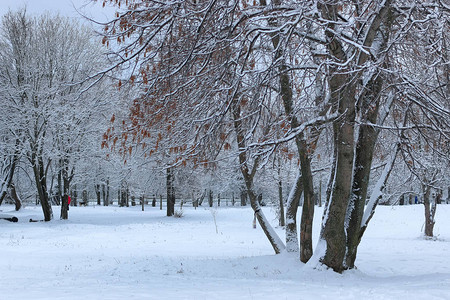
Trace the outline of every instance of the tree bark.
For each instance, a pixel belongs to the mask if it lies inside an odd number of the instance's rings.
[[[44,164],[41,157],[37,157],[34,153],[32,158],[33,164],[33,170],[35,179],[36,189],[37,187],[39,201],[41,204],[44,216],[44,221],[51,221],[53,218],[53,213],[52,208],[49,202],[47,188],[46,176],[45,171]]]
[[[213,207],[213,191],[211,190],[209,190],[208,197],[208,201],[209,207]]]
[[[310,158],[308,154],[308,147],[303,133],[298,134],[295,139],[295,140],[300,161],[301,175],[304,194],[304,201],[302,209],[302,214],[300,228],[300,260],[305,263],[310,259],[313,253],[312,242],[312,228],[314,212],[314,197],[313,180],[312,176]],[[272,43],[275,50],[276,48],[275,59],[282,61],[278,68],[279,72],[280,95],[282,99],[285,113],[290,122],[291,129],[294,130],[300,126],[298,119],[294,114],[293,103],[293,94],[291,80],[288,71],[287,73],[288,68],[285,64],[284,59],[284,50],[280,43],[280,37],[278,33],[277,35],[272,35]],[[277,0],[275,4],[280,5],[281,1]],[[276,24],[276,20],[272,20],[272,23]],[[296,222],[296,218],[292,220]]]
[[[237,143],[239,150],[239,157],[240,169],[243,177],[247,193],[250,200],[250,204],[261,227],[272,246],[276,254],[278,254],[285,250],[285,246],[266,218],[258,202],[257,196],[254,190],[253,182],[258,163],[258,159],[256,158],[251,170],[249,170],[246,151],[246,142],[242,126],[241,111],[240,105],[235,97],[232,100],[231,110],[236,136]]]
[[[97,200],[97,205],[101,205],[101,193],[100,184],[96,184],[95,187],[96,196]]]
[[[359,129],[358,137],[355,154],[355,165],[353,177],[352,193],[349,200],[348,210],[346,219],[348,220],[347,229],[347,241],[346,268],[354,268],[354,264],[356,259],[357,249],[360,242],[360,229],[366,201],[374,150],[379,131],[370,125],[361,125]],[[376,125],[379,106],[379,96],[384,81],[380,77],[376,77],[373,81],[367,88],[369,90],[368,94],[363,101],[363,110],[367,112],[367,118],[364,123],[369,122]],[[369,105],[374,105],[373,109],[369,110]]]
[[[433,237],[433,233],[435,222],[435,216],[437,205],[435,199],[430,199],[431,197],[431,191],[432,187],[429,184],[426,183],[422,184],[424,210],[425,216],[425,229],[424,231],[425,237]]]
[[[76,207],[78,204],[78,196],[77,185],[75,184],[73,189],[72,190],[72,200],[71,205]]]
[[[247,204],[247,199],[248,195],[246,191],[245,187],[241,187],[240,193],[241,205],[242,206],[246,206]]]
[[[69,205],[68,200],[70,188],[70,183],[73,177],[74,170],[72,167],[72,171],[70,175],[69,174],[69,158],[65,158],[60,160],[60,164],[61,170],[60,174],[62,175],[63,187],[63,194],[61,206],[61,210],[60,219],[64,219],[64,220],[68,219],[68,215]]]
[[[282,183],[281,179],[279,179],[278,183],[278,187],[279,205],[279,225],[284,227],[286,223],[285,222],[284,202],[283,198],[283,194]],[[279,175],[280,177],[280,174]]]
[[[103,182],[102,187],[102,194],[103,202],[103,206],[108,206],[108,205],[107,201],[108,203],[106,192],[106,186]]]
[[[299,171],[296,180],[290,192],[287,203],[286,214],[286,248],[287,252],[299,253],[300,252],[298,235],[296,218],[300,199],[303,192],[303,188],[302,179]]]
[[[300,260],[305,263],[309,261],[313,253],[312,242],[312,229],[314,213],[314,193],[313,182],[310,159],[307,153],[307,145],[302,133],[296,140],[300,159],[300,165],[302,177],[303,190],[304,199],[302,209],[302,214],[300,228]]]
[[[11,184],[10,189],[10,193],[11,197],[15,202],[15,210],[18,211],[21,209],[22,205],[21,201],[17,194],[16,189],[14,184]]]
[[[20,141],[16,139],[15,145],[16,149],[14,154],[10,160],[10,164],[9,169],[2,184],[1,188],[0,201],[0,205],[1,205],[6,195],[8,190],[12,187],[12,183],[17,163],[19,159],[19,154],[18,150]]]
[[[175,199],[174,180],[174,173],[172,168],[167,168],[166,175],[167,195],[167,216],[173,216],[174,214]]]
[[[326,242],[326,249],[325,253],[321,253],[320,261],[325,265],[340,273],[345,269],[344,260],[346,249],[346,233],[344,227],[346,213],[350,195],[353,171],[354,147],[355,96],[355,89],[349,77],[349,70],[343,70],[336,66],[330,67],[329,85],[331,102],[333,110],[336,110],[342,116],[333,122],[334,143],[336,159],[334,163],[334,174],[333,183],[329,200],[325,211],[320,238]],[[329,54],[342,64],[348,60],[341,44],[331,31],[326,31],[326,37],[328,42],[327,46]],[[335,29],[333,21],[337,21],[337,6],[329,4],[322,4],[320,8],[324,18],[331,21],[327,26],[331,29]]]
[[[368,84],[363,87],[363,95],[359,102],[356,98],[356,78],[363,78],[362,68],[370,58],[367,51],[358,51],[356,60],[350,64],[339,36],[335,32],[336,23],[339,18],[340,1],[333,1],[319,4],[319,9],[323,18],[330,21],[326,26],[325,34],[327,41],[327,51],[337,64],[330,66],[329,82],[331,103],[342,117],[333,123],[335,154],[333,184],[324,215],[321,237],[326,243],[326,251],[320,261],[335,271],[340,272],[349,267],[354,267],[354,261],[356,257],[356,250],[360,240],[360,230],[369,178],[374,146],[377,138],[377,133],[372,127],[364,125],[360,127],[357,144],[356,153],[354,146],[355,120],[356,114],[355,107],[359,107],[362,121],[369,120],[376,121],[378,113],[378,98],[383,82],[381,78],[373,75]],[[366,25],[365,34],[362,46],[367,47],[372,47],[374,52],[381,52],[389,37],[389,28],[391,20],[390,7],[390,1],[386,0],[382,5],[371,20]],[[381,34],[380,29],[383,25],[387,30]],[[382,43],[373,44],[377,37]],[[382,60],[382,56],[377,59]],[[347,252],[348,256],[344,259]]]
[[[69,207],[68,198],[70,185],[70,181],[67,176],[67,174],[63,174],[63,194],[61,206],[61,210],[60,219],[64,220],[68,219],[68,213]]]
[[[361,230],[365,204],[366,200],[375,145],[378,138],[379,130],[370,125],[362,124],[359,129],[356,148],[352,192],[350,196],[346,220],[349,220],[347,226],[347,241],[346,268],[354,268],[356,259],[357,249],[361,240],[364,231]],[[375,73],[368,81],[358,101],[360,112],[362,122],[376,124],[379,113],[380,105],[380,96],[383,88],[384,80],[382,76]],[[377,36],[382,40],[378,48],[373,51],[381,51],[385,49],[388,40],[393,18],[390,9],[390,1],[388,0],[380,10],[368,29],[364,45],[372,45]],[[367,54],[361,54],[358,64],[363,64],[367,59]],[[380,122],[385,122],[382,115]],[[387,104],[387,111],[391,104]],[[376,72],[381,72],[377,68]],[[387,175],[389,178],[390,171]]]

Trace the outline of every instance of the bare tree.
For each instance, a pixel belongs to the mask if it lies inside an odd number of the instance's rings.
[[[418,4],[413,1],[312,1],[299,4],[279,1],[272,2],[218,1],[164,3],[149,1],[117,2],[120,8],[117,17],[104,25],[104,43],[111,45],[111,57],[116,59],[110,68],[98,75],[103,76],[114,70],[127,69],[128,73],[114,72],[121,88],[126,82],[140,87],[141,95],[132,102],[129,117],[115,122],[103,143],[113,149],[119,141],[121,154],[131,153],[138,146],[143,146],[150,156],[159,153],[170,158],[169,167],[184,166],[190,161],[195,164],[214,165],[222,150],[230,149],[232,140],[237,147],[235,153],[251,205],[276,254],[287,248],[269,225],[258,203],[255,188],[255,175],[278,149],[286,145],[296,145],[301,170],[288,200],[287,249],[297,251],[296,208],[301,192],[305,192],[300,237],[300,257],[305,263],[312,255],[311,229],[314,204],[313,174],[311,161],[325,124],[331,123],[334,150],[318,251],[314,254],[318,262],[338,272],[354,267],[359,243],[378,202],[402,144],[403,125],[384,123],[394,120],[393,105],[398,102],[415,103],[418,99],[404,94],[405,90],[423,91],[422,83],[402,73],[403,65],[412,65],[417,58],[404,59],[402,45],[411,50],[409,33],[422,23],[432,24],[438,17],[434,10],[448,17],[448,7],[437,1]],[[377,184],[369,207],[365,209],[374,154],[380,132],[384,128],[401,133],[385,169]],[[448,109],[423,96],[439,113],[442,134]]]
[[[3,17],[2,32],[1,68],[2,96],[5,100],[5,106],[1,109],[13,119],[8,128],[11,135],[17,142],[15,148],[27,158],[33,171],[36,187],[43,210],[45,221],[50,221],[54,217],[49,199],[47,178],[52,165],[61,177],[59,187],[63,196],[62,203],[61,218],[67,219],[69,185],[74,173],[74,165],[80,152],[83,136],[87,129],[86,122],[99,107],[98,96],[86,89],[91,84],[85,78],[100,66],[100,48],[91,44],[92,33],[69,20],[58,16],[44,15],[40,17],[28,17],[25,10],[10,12]]]

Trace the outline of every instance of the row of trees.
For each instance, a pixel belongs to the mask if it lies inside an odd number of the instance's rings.
[[[52,220],[53,213],[49,196],[56,194],[61,205],[61,219],[67,219],[68,198],[70,185],[76,173],[80,177],[84,170],[75,170],[83,165],[79,162],[89,163],[99,156],[99,121],[104,122],[104,116],[98,113],[106,110],[109,90],[104,80],[91,87],[92,81],[85,80],[89,75],[99,70],[104,64],[101,48],[93,38],[93,32],[66,18],[58,16],[45,15],[38,17],[30,17],[24,9],[17,12],[10,12],[3,16],[2,20],[0,46],[0,113],[2,117],[0,121],[1,151],[1,190],[0,205],[10,189],[15,196],[15,189],[14,174],[23,169],[23,175],[29,175],[43,209],[45,221]],[[16,202],[20,200],[16,195]]]
[[[448,57],[449,7],[441,1],[363,1],[275,1],[220,0],[163,2],[134,0],[127,1],[103,1],[118,6],[117,17],[103,26],[103,43],[109,46],[111,59],[116,59],[110,70],[116,77],[119,88],[129,85],[141,92],[130,104],[130,113],[124,118],[113,118],[102,145],[118,152],[126,159],[133,153],[140,153],[167,169],[168,200],[172,190],[173,168],[216,167],[223,161],[232,162],[240,168],[240,175],[257,218],[276,253],[286,250],[299,252],[301,261],[306,262],[312,258],[312,219],[314,212],[314,180],[319,172],[313,166],[325,169],[329,178],[320,238],[312,263],[321,263],[338,272],[354,267],[358,246],[399,158],[410,173],[422,184],[426,204],[431,190],[443,184],[449,156],[449,122],[450,118]],[[286,244],[280,239],[267,221],[257,200],[256,182],[260,171],[270,166],[285,166],[290,159],[299,160],[298,175],[287,202]],[[296,216],[301,193],[304,199],[298,240]],[[434,208],[426,212],[427,224],[434,224]]]
[[[16,201],[16,210],[20,209],[22,200],[41,204],[45,221],[53,219],[52,204],[61,205],[61,219],[68,219],[67,195],[71,194],[73,200],[84,201],[88,197],[96,198],[99,194],[103,204],[108,195],[112,201],[120,191],[127,190],[136,197],[164,193],[164,170],[153,163],[149,164],[137,153],[124,165],[122,159],[114,154],[108,154],[101,150],[101,139],[113,111],[119,117],[124,114],[121,107],[126,104],[125,99],[134,93],[133,89],[119,92],[107,75],[100,79],[90,77],[108,67],[107,57],[98,37],[90,27],[82,26],[73,20],[56,15],[30,16],[25,9],[2,16],[0,46],[0,97],[1,101],[0,138],[1,157],[0,164],[0,206],[8,196]],[[223,180],[223,175],[209,176],[206,171],[196,172],[176,170],[176,184],[179,196],[181,188],[185,187],[184,198],[199,197],[205,189],[212,189],[222,193],[239,189],[237,177],[227,178],[227,187],[218,187],[213,180]]]
[[[278,0],[272,1],[220,0],[164,2],[133,0],[103,1],[117,6],[117,16],[98,30],[102,42],[110,50],[103,56],[101,44],[90,30],[59,16],[29,17],[24,10],[3,16],[0,61],[1,125],[1,202],[7,193],[20,195],[25,189],[37,194],[47,222],[52,219],[51,190],[56,185],[61,202],[61,218],[67,218],[67,195],[90,185],[98,195],[110,185],[110,196],[121,190],[128,190],[137,197],[167,190],[167,215],[173,215],[175,195],[198,200],[206,189],[247,195],[256,216],[275,252],[297,252],[302,262],[321,263],[338,272],[354,267],[358,246],[378,203],[388,193],[394,200],[413,193],[421,193],[425,207],[426,234],[432,235],[436,206],[432,196],[448,183],[450,118],[448,52],[449,7],[440,1],[305,1],[300,3]],[[282,241],[263,214],[258,197],[262,193],[280,207],[280,217],[286,215],[286,240]],[[313,253],[312,222],[317,192],[325,206],[319,243]],[[300,227],[296,219],[300,201],[302,205]],[[31,182],[35,186],[26,188],[24,182]]]

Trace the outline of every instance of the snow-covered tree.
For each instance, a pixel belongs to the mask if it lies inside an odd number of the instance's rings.
[[[4,104],[1,108],[2,114],[8,116],[9,121],[6,127],[17,148],[29,162],[33,172],[37,190],[46,221],[51,220],[53,215],[48,190],[48,179],[50,167],[59,175],[62,200],[61,218],[67,219],[67,202],[69,191],[69,185],[74,173],[74,165],[83,149],[84,138],[90,129],[89,125],[94,114],[101,109],[99,100],[106,97],[107,89],[100,93],[98,89],[89,89],[92,83],[85,79],[100,68],[102,60],[98,45],[94,42],[92,32],[68,19],[58,16],[45,15],[38,17],[29,17],[24,9],[17,12],[9,12],[3,18],[0,57],[1,78],[2,86],[1,95]]]
[[[448,28],[448,24],[437,21],[448,19],[448,7],[440,1],[421,3],[414,1],[310,1],[299,3],[288,1],[220,1],[182,2],[118,1],[117,17],[104,25],[104,44],[108,44],[115,59],[110,71],[120,68],[129,72],[118,81],[119,86],[129,83],[140,87],[141,95],[132,103],[129,117],[122,120],[120,131],[110,132],[104,143],[112,148],[120,140],[122,153],[131,152],[134,147],[147,144],[149,156],[159,152],[172,154],[167,166],[185,165],[189,161],[210,165],[222,150],[236,145],[235,154],[252,207],[276,254],[287,248],[269,225],[258,203],[255,188],[256,174],[279,148],[295,145],[301,170],[290,198],[292,217],[296,214],[295,200],[303,188],[305,192],[300,239],[301,260],[307,262],[312,254],[311,236],[314,184],[312,164],[316,150],[328,136],[322,133],[327,124],[331,125],[333,152],[328,158],[331,168],[320,239],[313,263],[321,263],[338,272],[354,267],[358,246],[378,202],[404,140],[400,134],[389,153],[390,158],[379,178],[371,178],[375,182],[369,206],[365,208],[371,177],[371,171],[379,134],[383,128],[404,132],[403,125],[384,123],[393,119],[393,105],[403,101],[407,105],[419,102],[417,97],[404,97],[406,90],[413,90],[422,95],[426,89],[422,82],[405,75],[403,70],[413,66],[418,56],[406,60],[402,55],[413,50],[410,40],[426,24],[434,28]],[[446,133],[448,109],[442,106],[442,96],[438,103],[428,97],[422,97],[420,101],[433,105],[440,115],[439,131]],[[293,228],[288,242],[296,243],[297,234]],[[296,228],[295,218],[288,217],[288,227]],[[446,56],[441,55],[440,66],[448,66]]]

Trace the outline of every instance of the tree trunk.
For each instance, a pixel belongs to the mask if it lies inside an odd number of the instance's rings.
[[[95,187],[96,196],[97,200],[97,205],[99,205],[100,207],[101,203],[101,193],[100,184],[96,184]]]
[[[436,208],[437,207],[435,199],[430,199],[431,197],[431,186],[427,184],[423,184],[422,186],[423,194],[423,199],[425,218],[425,237],[433,237],[433,231],[435,222],[435,218]]]
[[[281,240],[273,229],[269,222],[266,218],[258,202],[257,196],[252,187],[253,183],[247,175],[243,177],[246,178],[247,192],[250,200],[250,204],[255,213],[257,219],[266,236],[271,244],[276,254],[278,254],[285,250],[285,246]]]
[[[303,181],[299,172],[296,178],[296,180],[290,192],[287,203],[286,216],[286,248],[287,252],[293,252],[298,253],[300,252],[298,235],[296,218],[300,200],[301,196],[303,192]]]
[[[88,195],[87,190],[83,190],[82,193],[82,202],[81,204],[85,206],[88,205]]]
[[[209,207],[213,207],[213,192],[214,191],[210,190],[209,189],[208,200]]]
[[[330,196],[323,221],[320,239],[326,241],[326,248],[325,253],[320,253],[321,257],[320,261],[325,265],[340,273],[345,269],[344,262],[344,258],[346,250],[346,233],[344,227],[345,220],[351,188],[353,171],[354,147],[355,94],[355,89],[350,82],[347,74],[332,68],[329,83],[331,95],[331,102],[341,117],[333,122],[334,144],[336,156],[333,183]],[[346,61],[346,57],[342,47],[336,39],[332,36],[328,36],[329,40],[329,50],[335,57],[341,61]],[[325,5],[325,15],[331,11],[335,11],[336,8]]]
[[[110,202],[110,190],[109,179],[107,179],[106,184],[107,185],[106,190],[106,206],[109,206]]]
[[[127,192],[125,184],[124,184],[121,190],[121,200],[122,204],[121,205],[122,207],[127,206],[128,199],[127,198]]]
[[[52,197],[51,201],[53,200],[54,203],[52,204],[61,205],[62,200],[63,196],[63,191],[62,172],[62,166],[61,159],[59,162],[60,166],[59,164],[60,169],[57,174],[57,193],[56,197]]]
[[[305,263],[309,260],[313,253],[312,242],[312,228],[314,212],[314,196],[313,183],[310,160],[307,150],[307,144],[303,133],[300,133],[295,139],[301,165],[301,176],[304,194],[304,201],[301,220],[300,231],[300,260]],[[287,72],[288,68],[284,61],[284,50],[280,42],[280,35],[276,34],[272,36],[272,43],[275,50],[276,48],[275,59],[282,61],[278,68],[279,72],[280,95],[282,99],[286,115],[290,122],[291,129],[294,130],[300,126],[299,122],[294,113],[293,104],[293,94],[291,80],[289,73]],[[291,227],[296,225],[296,218],[290,220],[287,222],[295,222]],[[275,19],[268,21],[276,25],[278,23]],[[277,0],[273,4],[280,5],[281,1]],[[289,239],[293,238],[291,237],[292,231],[289,231]]]
[[[345,219],[351,188],[353,169],[354,145],[354,141],[353,137],[354,133],[354,106],[352,94],[342,94],[339,92],[339,111],[344,117],[334,122],[333,126],[336,137],[334,144],[337,150],[337,156],[334,182],[328,207],[328,213],[324,220],[321,236],[326,242],[326,251],[321,262],[335,271],[340,273],[345,269],[344,264],[344,258],[346,250],[346,234],[344,228]],[[336,91],[345,90],[343,82],[338,81],[333,82],[332,91]]]
[[[78,198],[77,185],[75,184],[72,191],[72,199],[71,206],[75,206],[76,207],[78,203]]]
[[[15,171],[17,162],[19,158],[19,154],[17,151],[19,150],[16,150],[16,152],[12,157],[10,162],[9,169],[4,179],[3,179],[0,191],[1,192],[0,197],[0,205],[1,205],[7,193],[8,189],[10,189],[12,185],[12,181],[14,176]],[[18,149],[19,141],[20,140],[16,140],[16,149]]]
[[[322,207],[322,180],[320,180],[319,186],[318,201],[318,206],[321,207]]]
[[[347,241],[346,268],[354,268],[357,252],[357,248],[360,242],[360,232],[362,219],[366,202],[374,149],[379,133],[373,126],[367,125],[360,125],[355,155],[355,167],[353,175],[353,180],[352,193],[350,197],[346,219],[348,220],[347,229]],[[383,83],[382,77],[377,77],[368,83],[366,89],[368,92],[366,96],[362,97],[362,110],[367,112],[367,118],[363,122],[376,124],[379,106],[379,97]],[[374,106],[370,110],[369,106]]]
[[[61,206],[61,210],[60,219],[64,219],[64,220],[68,219],[68,215],[69,205],[68,200],[70,188],[70,183],[73,177],[74,168],[73,170],[72,168],[72,173],[73,174],[69,175],[69,160],[67,159],[61,159],[60,162],[61,172],[63,183],[63,196]]]
[[[53,218],[53,213],[52,208],[49,202],[47,188],[46,176],[45,171],[44,164],[42,158],[38,158],[34,154],[32,159],[33,163],[34,161],[33,170],[35,178],[36,189],[37,187],[39,201],[41,204],[44,216],[44,221],[51,221]]]
[[[245,189],[246,188],[241,188],[240,195],[241,202],[241,206],[246,206],[247,204],[247,199],[248,195]]]
[[[16,189],[14,184],[11,184],[10,187],[10,193],[11,197],[15,202],[15,210],[18,211],[21,209],[22,205],[21,201],[17,194]]]
[[[284,203],[283,199],[282,182],[280,179],[278,182],[278,187],[279,205],[279,225],[284,227],[286,225],[285,220]]]
[[[307,145],[302,133],[296,139],[297,147],[300,159],[301,176],[302,180],[304,200],[303,202],[302,213],[300,228],[300,260],[305,263],[309,261],[313,253],[312,242],[312,229],[314,213],[314,193],[313,182],[310,159],[308,154]]]
[[[106,190],[106,186],[103,182],[102,187],[102,194],[103,202],[103,206],[108,206],[107,199]]]
[[[173,216],[174,214],[175,199],[174,178],[174,173],[172,168],[167,168],[166,178],[167,192],[167,216]]]
[[[312,242],[312,228],[314,213],[314,192],[310,158],[308,152],[308,147],[303,133],[301,133],[296,136],[295,140],[300,161],[301,177],[303,187],[302,188],[304,197],[300,228],[300,260],[305,263],[310,259],[313,253]],[[287,115],[290,121],[291,129],[297,129],[300,125],[293,111],[293,105],[291,81],[289,76],[286,71],[287,67],[283,64],[280,68],[280,80],[281,94],[286,115]]]
[[[346,219],[349,220],[347,226],[347,243],[346,268],[354,268],[358,246],[360,242],[365,229],[362,229],[362,222],[367,194],[374,150],[380,129],[375,129],[373,126],[362,124],[359,129],[358,138],[356,148],[352,192]],[[378,121],[383,123],[386,116],[380,116],[380,120],[377,120],[379,114],[380,104],[380,97],[384,82],[383,77],[375,72],[367,82],[359,99],[361,119],[362,123],[369,123],[376,124]],[[367,45],[373,43],[377,35],[381,40],[381,42],[375,51],[383,51],[386,47],[393,19],[390,8],[390,2],[389,0],[384,3],[384,5],[367,30],[366,40],[363,43]],[[389,111],[391,104],[385,103],[386,107],[385,111]],[[388,177],[393,167],[389,166],[389,170],[385,179],[385,181]],[[360,62],[363,62],[365,55],[361,55]],[[398,147],[393,158],[394,162],[398,149]],[[374,210],[378,202],[370,209]],[[386,182],[383,180],[383,187]]]
[[[246,143],[242,125],[241,112],[240,104],[236,98],[232,99],[231,111],[236,135],[236,139],[239,150],[239,160],[241,173],[243,177],[247,193],[250,199],[250,204],[261,227],[272,246],[276,254],[280,253],[285,250],[285,246],[266,218],[258,203],[256,194],[255,193],[253,185],[254,176],[258,165],[258,158],[255,159],[252,169],[249,171],[247,156],[245,151],[246,149]]]
[[[61,205],[61,210],[60,219],[65,220],[69,219],[68,218],[69,202],[68,204],[69,186],[69,181],[66,179],[64,179],[63,195]]]

